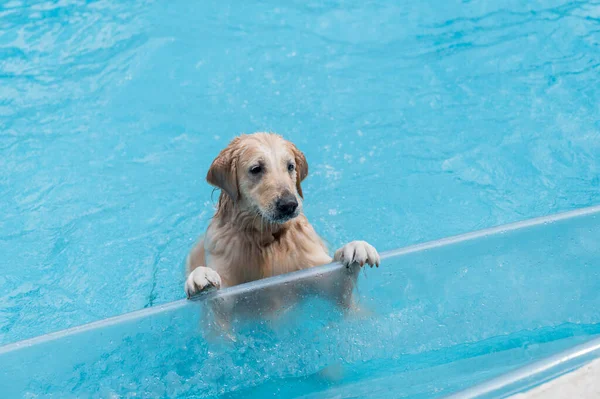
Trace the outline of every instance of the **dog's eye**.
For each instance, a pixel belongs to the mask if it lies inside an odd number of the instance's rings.
[[[295,169],[295,165],[291,163],[289,164],[288,165],[288,170],[289,172],[293,172]]]
[[[251,167],[249,171],[251,175],[257,175],[261,173],[263,169],[262,168],[260,165],[256,165],[256,166]]]

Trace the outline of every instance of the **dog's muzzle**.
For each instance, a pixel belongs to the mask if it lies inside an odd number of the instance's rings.
[[[276,212],[276,219],[283,221],[288,220],[296,216],[296,212],[298,208],[298,202],[296,196],[291,193],[286,193],[276,200],[275,206]]]

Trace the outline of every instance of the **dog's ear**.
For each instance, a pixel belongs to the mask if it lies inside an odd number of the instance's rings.
[[[296,146],[292,144],[292,151],[294,155],[295,159],[296,167],[296,184],[298,193],[303,199],[303,194],[301,186],[301,182],[307,177],[308,173],[308,164],[306,160],[305,156]]]
[[[237,161],[236,150],[239,139],[235,138],[225,149],[223,149],[212,163],[207,174],[206,179],[208,183],[221,189],[235,202],[238,198],[239,194],[237,174]]]

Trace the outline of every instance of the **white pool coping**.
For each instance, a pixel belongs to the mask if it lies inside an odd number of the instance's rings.
[[[514,395],[510,398],[517,399],[563,399],[567,398],[594,399],[600,398],[600,359],[596,359],[578,369],[532,389],[526,392]]]
[[[600,390],[600,338],[594,338],[584,343],[563,351],[487,381],[446,397],[446,399],[471,399],[500,398],[527,399],[540,397],[526,395],[539,395],[539,392],[549,391],[558,393],[563,392],[569,392],[569,394],[555,397],[568,399],[575,398],[588,398],[578,394],[579,387],[575,386],[576,381],[582,380],[588,383],[588,387],[580,387],[589,390]],[[592,397],[599,398],[600,394]]]

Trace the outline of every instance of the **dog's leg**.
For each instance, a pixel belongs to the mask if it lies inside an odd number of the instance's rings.
[[[218,289],[222,286],[221,278],[217,272],[210,268],[206,267],[206,261],[204,243],[204,238],[201,237],[189,254],[186,261],[186,273],[187,277],[184,287],[186,294],[188,298],[206,289],[213,287]]]
[[[213,297],[204,303],[205,309],[203,324],[203,328],[207,328],[209,338],[213,341],[221,339],[225,339],[225,341],[236,342],[237,338],[232,328],[232,321],[235,302],[235,298],[227,297]]]
[[[340,270],[340,275],[326,290],[327,296],[333,300],[344,312],[346,316],[350,316],[362,318],[371,314],[355,302],[355,290],[358,274],[362,266],[368,264],[372,267],[379,266],[380,260],[379,254],[374,247],[363,241],[354,241],[347,244],[335,252],[334,260],[340,262],[346,266],[345,270]],[[316,374],[318,378],[323,379],[328,382],[333,382],[341,380],[344,376],[345,372],[345,368],[343,362],[335,362],[328,365]]]
[[[186,277],[196,268],[200,266],[206,266],[205,250],[204,245],[204,238],[202,235],[190,252],[186,260]]]
[[[335,252],[334,260],[340,262],[346,266],[346,271],[340,281],[337,282],[338,285],[336,290],[339,304],[345,311],[349,311],[356,314],[363,312],[356,303],[354,296],[354,290],[359,272],[362,266],[368,264],[372,267],[379,266],[380,260],[379,254],[373,246],[364,241],[354,241],[347,244]]]

